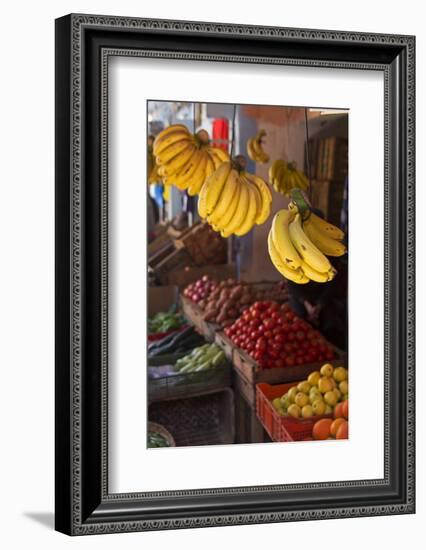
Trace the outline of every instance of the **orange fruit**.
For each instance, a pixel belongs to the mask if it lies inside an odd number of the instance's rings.
[[[348,415],[349,401],[347,400],[342,402],[342,414],[344,418],[348,419]]]
[[[326,418],[322,418],[324,419],[319,420],[314,424],[312,433],[314,440],[326,440],[330,435],[330,428],[332,423],[332,419]]]
[[[338,418],[343,417],[342,406],[343,408],[343,402],[341,402],[336,405],[334,409],[334,418]]]
[[[346,421],[345,421],[341,423],[341,424],[338,428],[336,434],[336,439],[348,439],[348,427],[349,423]]]
[[[334,436],[336,436],[338,429],[342,423],[345,423],[346,421],[344,418],[340,417],[338,418],[336,418],[332,423],[330,427],[330,434]]]

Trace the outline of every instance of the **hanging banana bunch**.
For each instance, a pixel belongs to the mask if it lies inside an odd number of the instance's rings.
[[[147,150],[148,184],[153,184],[161,181],[161,177],[158,173],[158,166],[153,150],[154,136],[148,136],[147,145]]]
[[[269,180],[271,184],[277,192],[287,196],[290,196],[292,189],[299,189],[306,190],[309,186],[309,181],[303,172],[296,169],[296,162],[287,162],[281,159],[276,159],[271,165],[268,172]]]
[[[158,166],[158,172],[165,185],[174,185],[181,190],[187,190],[190,196],[198,194],[207,178],[224,162],[229,161],[229,155],[222,149],[210,146],[208,133],[204,130],[200,130],[196,134],[192,134],[185,125],[174,124],[162,131],[154,141],[153,150]]]
[[[345,234],[337,227],[324,220],[309,210],[302,213],[296,203],[292,201],[287,209],[282,209],[275,215],[268,237],[268,248],[270,257],[277,270],[287,279],[300,284],[305,284],[311,281],[324,283],[332,280],[337,273],[326,256],[338,257],[346,253],[346,248],[342,241]]]
[[[249,232],[254,226],[262,224],[266,221],[270,214],[272,198],[268,185],[263,179],[244,170],[234,162],[229,161],[221,164],[215,172],[211,174],[202,187],[198,200],[198,211],[201,218],[209,223],[213,229],[226,238],[233,234],[238,236],[242,236]]]
[[[247,145],[247,153],[250,159],[258,163],[262,164],[267,163],[270,159],[269,155],[263,150],[262,144],[262,140],[266,135],[266,131],[262,129],[253,137],[248,140]]]

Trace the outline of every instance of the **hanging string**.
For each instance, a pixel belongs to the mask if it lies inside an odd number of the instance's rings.
[[[312,202],[312,185],[311,176],[310,169],[311,171],[310,156],[310,148],[309,139],[308,122],[307,109],[305,106],[304,110],[305,124],[306,149],[306,157],[307,171],[307,175],[309,183],[309,197],[311,204]]]

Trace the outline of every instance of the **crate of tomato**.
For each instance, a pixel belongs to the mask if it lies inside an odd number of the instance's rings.
[[[329,362],[334,365],[343,363],[343,353],[325,339],[320,332],[316,330],[308,323],[297,316],[288,304],[281,304],[271,301],[258,301],[245,310],[238,320],[230,326],[225,328],[223,336],[219,335],[217,341],[225,338],[233,343],[234,347],[233,356],[233,362],[236,369],[251,383],[264,382],[274,383],[300,380],[325,362]]]

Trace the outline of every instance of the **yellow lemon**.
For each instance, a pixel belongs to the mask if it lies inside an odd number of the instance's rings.
[[[316,386],[321,376],[320,372],[318,371],[314,371],[310,373],[307,379],[307,380],[311,386]]]
[[[304,392],[302,393],[308,394],[311,388],[311,384],[307,381],[301,381],[297,386],[297,390],[298,388],[299,392]]]
[[[324,394],[327,392],[332,390],[334,386],[331,378],[326,376],[322,376],[319,381],[318,384],[318,388],[320,392]]]
[[[345,380],[344,380],[339,383],[339,390],[340,390],[342,394],[347,394],[349,390],[349,386],[347,381]]]
[[[347,380],[347,371],[344,367],[340,366],[341,367],[337,367],[334,369],[333,376],[336,381],[337,382],[341,382],[345,380]]]
[[[316,415],[321,415],[325,414],[326,406],[326,405],[323,400],[318,399],[313,402],[312,407],[313,413]]]
[[[332,365],[329,363],[327,363],[323,365],[320,370],[320,374],[323,376],[331,377],[333,374],[334,369]]]
[[[297,394],[294,401],[296,405],[297,405],[301,408],[302,408],[309,403],[309,396],[304,393],[300,391]]]
[[[335,392],[333,390],[331,391],[327,391],[324,395],[324,400],[328,405],[333,406],[337,404],[338,400],[338,398]]]
[[[287,411],[289,415],[296,418],[300,417],[301,413],[301,410],[299,406],[293,403],[294,404],[291,404]]]
[[[291,388],[290,389],[287,394],[289,399],[291,403],[294,403],[295,396],[297,395],[298,391],[297,387],[295,386]]]
[[[312,417],[313,415],[313,409],[311,405],[307,404],[308,405],[303,406],[302,411],[301,409],[302,417],[307,418]]]

